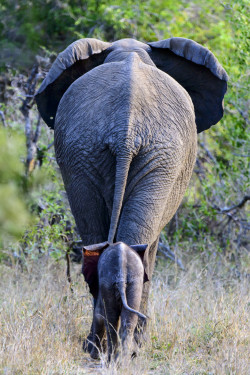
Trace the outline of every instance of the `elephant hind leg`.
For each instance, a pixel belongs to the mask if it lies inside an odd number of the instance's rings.
[[[119,318],[121,311],[121,307],[117,300],[114,289],[108,285],[101,285],[100,292],[103,303],[104,319],[106,330],[107,335],[108,357],[108,362],[110,362],[113,355],[115,356],[118,346],[118,330]]]
[[[106,241],[107,241],[110,222],[110,217],[109,210],[101,193],[97,186],[89,179],[87,175],[82,172],[82,173],[74,177],[70,183],[65,183],[65,187],[72,212],[76,222],[77,227],[84,245],[89,245]],[[63,176],[65,171],[61,170]]]

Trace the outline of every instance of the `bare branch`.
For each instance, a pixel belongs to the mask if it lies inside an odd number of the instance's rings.
[[[27,112],[31,109],[34,103],[34,96],[37,82],[38,76],[38,64],[34,64],[30,75],[26,83],[25,92],[26,90],[25,98],[23,101],[23,103],[20,109],[23,114],[26,118],[27,114]]]
[[[172,260],[173,261],[179,266],[181,270],[185,271],[185,269],[180,259],[178,259],[172,251],[167,247],[164,244],[160,243],[158,249],[159,253],[160,252],[166,257]]]
[[[199,146],[203,148],[204,149],[206,153],[209,158],[210,159],[216,164],[217,164],[217,160],[216,159],[209,150],[204,143],[205,142],[199,142]]]
[[[32,128],[29,116],[29,112],[27,111],[25,118],[25,125],[26,145],[27,149],[26,168],[26,174],[27,174],[33,170],[35,165],[36,145],[32,140]]]
[[[249,155],[245,155],[234,153],[232,153],[232,155],[240,157],[245,157],[249,158],[250,157],[250,153]]]
[[[22,98],[22,105],[20,109],[25,119],[25,125],[26,145],[27,149],[26,168],[26,174],[30,173],[34,169],[36,162],[37,146],[37,142],[40,135],[41,125],[40,114],[37,121],[35,135],[33,134],[32,124],[30,120],[30,110],[34,103],[34,98],[36,87],[37,82],[39,74],[39,65],[35,64],[32,69],[31,73],[24,87],[25,95],[25,99]]]
[[[222,209],[220,209],[221,213],[227,213],[238,208],[242,208],[249,199],[250,201],[250,196],[245,196],[242,200],[238,205],[235,205],[229,208],[226,207]]]
[[[174,252],[172,252],[168,244],[164,243],[166,241],[163,235],[164,234],[161,234],[160,239],[161,242],[159,242],[158,249],[159,253],[160,252],[166,257],[170,259],[176,263],[181,269],[181,270],[185,271],[185,269],[180,259],[177,258]]]
[[[66,275],[67,273],[67,279],[70,285],[70,290],[73,294],[74,292],[72,285],[71,273],[70,266],[70,259],[69,252],[70,254],[70,249],[68,249],[65,255],[67,264]]]
[[[52,146],[53,148],[54,142],[55,141],[53,141],[47,146],[47,150],[49,150]]]
[[[242,109],[238,107],[234,102],[230,101],[229,102],[230,104],[234,106],[234,107],[239,113],[243,118],[245,120],[246,124],[249,124],[249,119],[247,114],[241,110]]]
[[[36,144],[40,136],[41,128],[41,117],[39,113],[36,127],[36,131],[33,139],[34,144],[35,142]]]

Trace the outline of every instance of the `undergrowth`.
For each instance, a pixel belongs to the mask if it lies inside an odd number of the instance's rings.
[[[175,265],[159,259],[154,276],[149,306],[149,322],[147,340],[141,349],[137,358],[129,363],[121,363],[119,368],[113,363],[107,368],[106,354],[101,354],[101,361],[95,361],[82,351],[82,340],[87,337],[92,317],[92,304],[90,295],[80,273],[80,266],[75,265],[73,275],[73,294],[66,279],[64,262],[56,262],[44,255],[39,261],[35,260],[26,262],[22,269],[16,264],[10,268],[2,264],[0,268],[1,279],[0,286],[0,373],[8,375],[24,374],[28,375],[71,374],[165,374],[175,375],[182,374],[206,374],[215,375],[236,374],[247,375],[249,370],[249,277],[236,278],[232,275],[228,264],[221,264],[219,268],[216,260],[212,258],[205,261],[205,267],[200,258],[190,258],[186,272],[180,271]]]

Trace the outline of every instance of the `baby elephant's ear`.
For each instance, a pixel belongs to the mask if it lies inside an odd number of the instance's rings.
[[[223,115],[223,100],[227,87],[228,78],[227,74],[216,58],[208,49],[189,39],[181,38],[171,38],[165,40],[149,43],[152,51],[148,53],[157,67],[171,76],[180,84],[184,87],[189,94],[193,102],[195,111],[197,129],[198,133],[209,128],[220,120]]]
[[[90,292],[93,296],[95,298],[97,298],[98,294],[98,273],[97,269],[99,258],[103,251],[103,250],[109,246],[108,242],[104,242],[102,243],[96,244],[88,246],[83,247],[83,265],[82,272],[84,276],[85,280],[89,286]]]
[[[92,253],[96,251],[98,252],[99,250],[99,252],[103,250],[109,246],[109,242],[107,241],[101,243],[85,246],[83,248],[84,255],[87,252]]]
[[[147,249],[148,245],[146,244],[140,244],[136,245],[130,245],[131,248],[137,252],[141,259],[144,266],[144,284],[147,281],[149,281],[148,273],[147,271],[148,267],[145,267],[145,263],[147,264],[148,263],[147,260],[144,262],[144,257],[146,256],[145,252]]]
[[[56,59],[38,91],[35,98],[37,103],[38,109],[43,119],[49,127],[54,128],[54,125],[57,108],[61,98],[70,85],[78,78],[95,67],[103,63],[107,55],[106,50],[112,45],[109,43],[103,42],[99,40],[91,38],[87,38],[78,40],[67,47],[64,51],[60,53]]]

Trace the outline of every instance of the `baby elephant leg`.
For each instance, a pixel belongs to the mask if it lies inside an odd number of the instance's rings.
[[[130,354],[135,356],[137,346],[134,338],[134,334],[136,326],[138,322],[138,316],[136,313],[129,311],[123,306],[121,316],[121,337],[123,352],[125,356]],[[126,292],[127,302],[129,307],[137,311],[139,310],[140,306],[142,293],[143,281],[134,283],[127,288]]]
[[[96,359],[100,358],[99,357],[99,353],[102,349],[102,340],[104,335],[105,329],[103,313],[102,309],[101,309],[99,301],[97,301],[97,303],[94,314],[93,327],[93,345],[92,349],[90,353],[91,358]]]
[[[114,355],[115,355],[117,350],[118,344],[118,334],[117,334],[119,318],[119,312],[117,308],[117,306],[108,306],[105,310],[105,323],[107,334],[108,354],[108,362],[110,362],[113,354]]]
[[[138,316],[134,313],[124,309],[122,310],[121,319],[121,334],[120,332],[122,346],[123,356],[127,356],[131,354],[131,356],[134,356],[136,352],[136,344],[134,338],[134,332],[137,324],[138,318]]]

